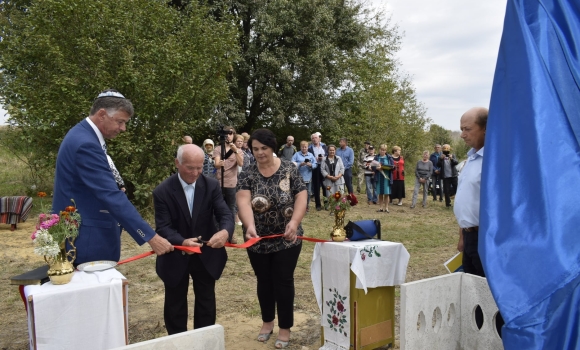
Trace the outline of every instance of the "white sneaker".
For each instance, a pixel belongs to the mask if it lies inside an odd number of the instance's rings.
[[[398,201],[400,202],[396,205],[401,206],[402,206],[402,201]]]

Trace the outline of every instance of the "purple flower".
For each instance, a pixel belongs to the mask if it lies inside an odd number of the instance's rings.
[[[337,308],[339,312],[343,312],[344,310],[344,304],[343,306],[342,302],[338,301],[340,302],[337,302]]]
[[[341,209],[339,205],[338,204],[335,208],[335,210],[340,210]]]

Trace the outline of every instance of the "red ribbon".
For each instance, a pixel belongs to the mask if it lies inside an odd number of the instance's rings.
[[[253,245],[263,239],[269,239],[274,238],[281,237],[284,235],[282,234],[277,234],[273,235],[256,237],[250,239],[242,244],[232,244],[228,242],[227,241],[225,245],[226,247],[237,248],[247,248]],[[325,240],[307,237],[302,236],[298,236],[295,238],[313,242],[321,242],[319,243],[330,242],[327,240]]]
[[[118,262],[117,265],[119,265],[134,261],[154,254],[156,253],[153,251],[149,251],[126,259]],[[174,246],[174,249],[180,250],[182,251],[194,253],[201,254],[201,251],[199,247],[179,246]]]
[[[268,239],[275,238],[284,236],[282,234],[277,234],[273,235],[256,237],[250,239],[242,244],[234,244],[227,242],[225,243],[225,247],[236,248],[241,248],[245,249],[255,244],[263,239]],[[121,265],[130,262],[149,256],[155,254],[155,251],[150,251],[126,259],[118,262],[117,265]],[[174,246],[174,248],[182,251],[194,253],[201,254],[201,251],[199,247],[178,246]],[[313,242],[322,243],[330,241],[326,240],[307,237],[302,236],[298,236],[295,238]]]

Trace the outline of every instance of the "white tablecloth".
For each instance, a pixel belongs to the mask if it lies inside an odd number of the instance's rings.
[[[364,289],[366,294],[368,288],[399,285],[404,283],[408,263],[410,256],[402,244],[398,243],[376,240],[363,240],[365,241],[317,243],[315,247],[311,267],[311,276],[315,294],[321,313],[321,324],[324,328],[325,345],[319,349],[346,349],[350,348],[350,284],[349,269],[356,275],[356,288]]]
[[[76,271],[70,283],[63,285],[54,285],[50,282],[42,285],[31,285],[24,288],[26,298],[33,295],[34,323],[37,349],[106,349],[125,345],[125,338],[122,284],[123,275],[115,269],[105,271],[90,273]],[[28,316],[29,328],[29,334],[32,338],[31,329],[31,312]]]

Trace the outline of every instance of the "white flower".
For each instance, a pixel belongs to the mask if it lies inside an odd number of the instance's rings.
[[[54,257],[58,255],[60,251],[59,245],[54,241],[48,230],[44,229],[38,230],[35,238],[33,241],[35,248],[34,250],[36,254],[43,256],[49,256]]]

